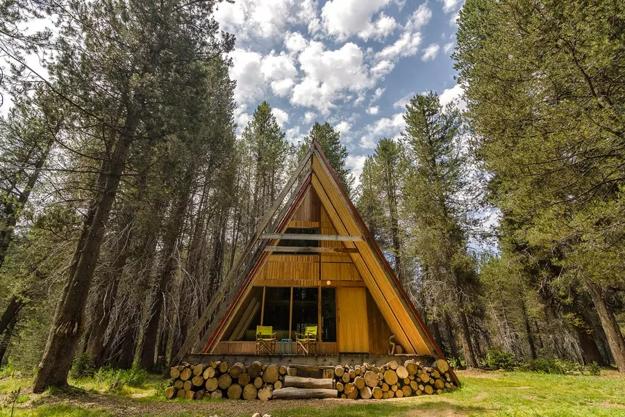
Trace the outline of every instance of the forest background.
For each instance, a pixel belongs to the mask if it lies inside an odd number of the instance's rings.
[[[296,146],[288,142],[269,104],[263,100],[238,135],[235,120],[234,82],[228,72],[236,34],[222,32],[213,17],[215,2],[165,0],[159,3],[115,0],[102,2],[5,0],[0,3],[0,53],[10,66],[2,75],[2,96],[12,107],[0,122],[0,360],[11,367],[36,373],[35,391],[66,383],[69,372],[104,367],[162,369],[172,357],[254,231],[256,223],[277,196],[310,139],[318,140],[438,342],[456,366],[531,367],[613,366],[625,373],[624,219],[625,115],[625,7],[617,2],[502,1],[468,0],[460,13],[454,58],[466,104],[442,106],[436,92],[414,95],[404,109],[405,128],[399,138],[380,138],[356,180],[346,166],[347,150],[335,125],[316,122],[306,139]],[[54,20],[57,33],[20,31],[23,21],[43,17]],[[27,57],[34,52],[45,56],[47,75],[41,78],[29,66]],[[498,213],[497,227],[485,227],[483,213]]]

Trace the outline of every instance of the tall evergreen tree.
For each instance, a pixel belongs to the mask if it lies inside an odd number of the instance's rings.
[[[406,149],[409,171],[404,190],[406,210],[415,230],[416,237],[413,249],[421,265],[425,282],[424,287],[436,288],[440,291],[428,295],[456,320],[467,365],[473,367],[478,365],[476,351],[469,322],[472,307],[471,302],[477,292],[477,278],[473,260],[468,254],[464,207],[459,198],[465,186],[463,181],[464,161],[459,151],[460,113],[451,107],[443,111],[436,94],[414,96],[407,106],[405,115],[406,127],[402,140]]]
[[[242,163],[246,170],[242,196],[247,201],[242,203],[247,206],[248,211],[251,215],[247,223],[246,239],[251,236],[258,221],[264,214],[277,196],[286,179],[286,168],[288,160],[289,146],[284,133],[280,128],[267,102],[263,101],[257,108],[252,118],[244,130],[241,138],[244,151]]]
[[[210,17],[213,1],[192,2],[167,1],[156,4],[120,1],[105,3],[68,2],[60,5],[62,13],[57,14],[59,33],[57,44],[58,60],[51,68],[51,74],[58,81],[66,99],[75,104],[75,120],[87,128],[92,126],[103,139],[102,162],[96,175],[91,202],[88,208],[72,263],[69,269],[67,283],[57,307],[54,321],[32,390],[39,392],[52,385],[65,385],[75,350],[83,329],[83,314],[107,224],[130,151],[144,125],[157,133],[151,136],[160,139],[188,127],[190,118],[195,115],[193,99],[202,95],[203,67],[197,64],[222,51],[222,45],[217,39],[217,25]]]
[[[469,119],[476,132],[476,148],[492,178],[490,186],[492,200],[501,210],[507,223],[502,235],[512,248],[539,260],[541,274],[549,271],[536,287],[554,294],[563,290],[584,289],[598,314],[615,362],[621,372],[625,372],[625,341],[614,314],[616,290],[625,289],[621,271],[625,266],[622,255],[625,241],[622,225],[625,152],[622,145],[625,130],[622,56],[625,52],[622,18],[625,14],[625,6],[620,2],[597,2],[582,5],[578,2],[511,0],[496,2],[469,0],[461,13],[456,58],[461,80],[466,86]]]
[[[364,217],[370,225],[374,225],[375,235],[384,248],[392,252],[394,261],[394,268],[403,284],[407,277],[403,267],[402,258],[404,250],[402,232],[400,226],[400,211],[402,204],[401,196],[402,182],[405,176],[401,145],[390,139],[381,139],[378,143],[373,155],[367,158],[361,179],[361,194],[359,198],[359,205],[363,210]]]
[[[339,178],[350,195],[353,191],[352,189],[354,180],[346,166],[346,161],[348,154],[346,146],[340,142],[340,133],[333,128],[328,122],[321,124],[316,122],[313,126],[306,140],[301,144],[297,156],[302,157],[305,153],[309,145],[313,141],[319,143],[330,164],[338,174]]]

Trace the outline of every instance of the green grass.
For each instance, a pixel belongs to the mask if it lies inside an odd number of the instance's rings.
[[[522,372],[498,372],[459,372],[463,387],[455,392],[440,395],[371,402],[313,401],[287,403],[278,401],[262,404],[258,402],[206,401],[196,402],[180,400],[166,401],[162,397],[163,380],[153,376],[148,377],[140,386],[116,386],[111,390],[111,382],[105,378],[82,378],[71,382],[77,389],[69,393],[55,392],[37,396],[24,391],[32,382],[27,378],[9,377],[0,378],[0,417],[10,417],[10,409],[7,403],[8,393],[21,387],[23,391],[16,404],[15,417],[50,417],[63,416],[106,417],[121,416],[184,417],[217,415],[222,416],[251,416],[255,407],[261,407],[275,417],[333,416],[350,417],[381,416],[413,417],[454,416],[523,417],[625,417],[625,378],[613,372],[603,372],[601,376],[569,376]]]

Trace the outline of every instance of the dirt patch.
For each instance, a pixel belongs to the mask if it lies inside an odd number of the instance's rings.
[[[455,372],[459,379],[462,384],[462,377],[482,378],[489,379],[500,379],[504,376],[502,372],[496,371],[487,371],[475,369],[471,369],[467,370],[456,370]]]

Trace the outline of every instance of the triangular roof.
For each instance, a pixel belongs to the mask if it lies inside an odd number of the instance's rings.
[[[269,254],[266,249],[269,244],[277,241],[266,238],[270,233],[284,233],[289,221],[304,199],[307,193],[312,189],[319,199],[338,235],[353,238],[343,242],[352,261],[391,331],[407,353],[443,358],[443,354],[428,330],[357,210],[351,201],[337,174],[325,156],[319,144],[313,141],[307,153],[301,161],[293,176],[278,197],[273,206],[259,223],[255,234],[232,269],[226,276],[217,292],[196,324],[191,328],[187,339],[174,359],[176,363],[193,350],[211,352],[224,333],[228,319],[234,315],[252,284],[255,274],[266,264]]]

